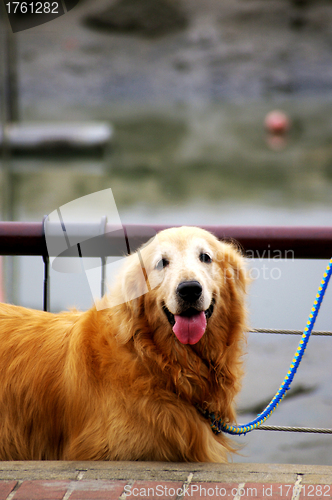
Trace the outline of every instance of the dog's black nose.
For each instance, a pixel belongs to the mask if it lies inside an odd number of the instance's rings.
[[[192,303],[196,302],[200,297],[202,293],[202,288],[201,284],[197,281],[186,281],[179,284],[176,291],[180,298],[187,302]]]

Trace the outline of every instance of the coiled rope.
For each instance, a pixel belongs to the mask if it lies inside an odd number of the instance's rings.
[[[215,418],[214,414],[207,411],[201,411],[205,418],[209,419],[211,427],[214,433],[219,434],[223,432],[235,435],[245,434],[255,429],[261,428],[270,429],[275,426],[261,426],[271,415],[277,407],[289,389],[293,379],[304,353],[312,331],[327,287],[332,274],[332,258],[331,258],[322,279],[310,314],[300,342],[289,369],[279,389],[271,401],[261,413],[252,421],[245,425],[234,426],[229,424],[225,424],[220,420]],[[322,429],[323,432],[330,433],[331,429]],[[272,430],[281,430],[281,428],[275,428]],[[318,428],[315,432],[319,432]],[[291,431],[291,428],[286,429]]]

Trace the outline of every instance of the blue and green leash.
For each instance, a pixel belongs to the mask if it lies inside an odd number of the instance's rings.
[[[289,389],[298,367],[301,361],[311,334],[325,293],[332,274],[332,258],[331,258],[322,279],[310,314],[300,342],[289,369],[279,389],[271,401],[261,413],[252,421],[244,425],[235,426],[227,424],[216,418],[214,414],[200,409],[203,416],[209,420],[212,429],[215,434],[219,434],[223,432],[235,435],[245,434],[261,426],[271,415],[277,407]]]

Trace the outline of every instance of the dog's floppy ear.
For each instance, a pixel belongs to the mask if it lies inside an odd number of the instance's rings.
[[[143,243],[135,253],[127,257],[127,261],[122,271],[122,278],[121,293],[125,302],[132,306],[139,297],[141,297],[152,290],[154,288],[161,282],[162,278],[160,275],[158,280],[155,276],[150,282],[150,274],[153,269],[152,263],[153,261],[153,255],[161,253],[158,240],[158,235],[154,234],[148,241]]]
[[[124,303],[128,304],[130,308],[137,306],[137,299],[151,290],[148,277],[143,260],[140,250],[129,256],[121,274],[121,294]]]
[[[248,282],[249,284],[249,279],[246,266],[245,259],[240,251],[238,245],[231,243],[227,243],[218,241],[218,247],[217,258],[219,262],[222,266],[224,274],[224,279],[233,281],[241,292],[245,293]]]
[[[113,308],[112,313],[113,319],[117,324],[117,339],[120,344],[126,344],[133,337],[138,326],[142,318],[141,314],[144,295],[149,291],[149,283],[139,252],[137,252],[125,258],[124,264],[117,277],[117,281],[107,297],[107,306]]]

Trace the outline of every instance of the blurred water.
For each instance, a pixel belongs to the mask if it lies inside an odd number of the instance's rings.
[[[70,201],[105,188],[111,187],[122,223],[152,224],[289,225],[332,225],[331,179],[332,149],[332,125],[323,111],[324,137],[308,132],[313,123],[306,118],[308,125],[298,134],[294,132],[281,150],[274,151],[267,145],[260,119],[266,110],[252,108],[251,112],[228,107],[190,114],[169,113],[167,118],[146,116],[134,119],[114,117],[115,135],[112,153],[101,159],[40,159],[14,158],[10,163],[9,176],[1,176],[2,188],[12,192],[12,210],[16,220],[42,220],[43,216]],[[326,261],[256,260],[248,262],[257,277],[247,295],[252,327],[304,329]],[[296,387],[300,386],[310,391],[283,402],[270,420],[270,424],[332,427],[331,363],[332,339],[328,338],[311,338],[304,360],[294,381]],[[244,385],[238,403],[241,413],[240,423],[251,420],[256,416],[248,413],[248,408],[273,396],[283,379],[299,341],[298,337],[249,334]],[[234,438],[245,447],[235,461],[293,463],[332,464],[332,436],[255,431],[247,436]],[[13,291],[13,302],[30,307],[41,308],[43,271],[41,257],[22,257],[15,259]],[[74,306],[83,309],[90,307],[92,299],[85,275],[62,274],[51,271],[51,310],[56,311]],[[327,293],[315,328],[332,331],[332,285]],[[101,207],[91,206],[87,210],[98,211]],[[252,125],[248,120],[249,116],[256,117]],[[319,116],[313,107],[312,116]]]

